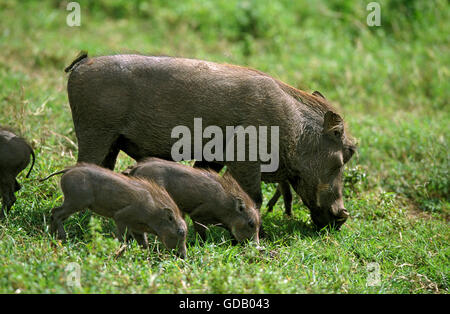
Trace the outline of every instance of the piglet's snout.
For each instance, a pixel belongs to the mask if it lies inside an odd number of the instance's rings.
[[[187,236],[186,235],[186,230],[181,228],[180,227],[177,231],[178,236],[183,237]]]

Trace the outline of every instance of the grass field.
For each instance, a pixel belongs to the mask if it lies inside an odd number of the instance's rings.
[[[450,46],[449,40],[450,14],[448,1],[381,1],[381,27],[369,27],[366,23],[368,1],[234,1],[162,1],[81,1],[81,27],[68,27],[66,1],[24,1],[0,0],[0,124],[14,128],[30,141],[37,155],[36,166],[29,179],[25,179],[26,170],[18,177],[23,187],[7,220],[0,222],[0,293],[344,293],[448,293],[450,268],[449,231],[449,182],[450,86],[449,82]],[[51,237],[47,226],[51,209],[63,201],[57,177],[40,184],[37,179],[76,162],[77,148],[66,90],[67,77],[63,70],[81,50],[87,50],[90,55],[135,52],[146,54],[180,56],[244,65],[259,69],[296,87],[311,92],[318,89],[342,112],[352,134],[359,142],[358,154],[345,169],[345,203],[351,217],[340,231],[314,230],[307,208],[294,196],[294,218],[286,218],[281,200],[271,214],[262,209],[263,223],[268,236],[261,241],[264,251],[259,251],[251,245],[232,246],[228,232],[212,228],[205,243],[200,243],[191,229],[188,236],[188,259],[181,260],[167,252],[153,236],[150,251],[141,250],[135,243],[119,257],[114,254],[122,245],[113,237],[114,227],[112,221],[86,215],[74,216],[65,224],[71,240],[62,245]],[[68,285],[69,263],[80,265],[80,286]],[[116,170],[125,169],[133,161],[122,153]],[[275,186],[263,184],[265,203],[272,196]],[[378,268],[380,281],[373,282]]]

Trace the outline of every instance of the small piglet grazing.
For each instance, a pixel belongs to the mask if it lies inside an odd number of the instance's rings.
[[[195,229],[202,239],[206,238],[206,226],[216,224],[230,231],[237,241],[254,240],[259,244],[259,235],[260,219],[259,212],[250,197],[243,191],[239,185],[230,175],[226,174],[223,177],[213,171],[194,168],[181,164],[156,158],[148,158],[125,172],[129,175],[153,180],[166,189],[183,213],[188,214],[193,221]]]
[[[176,204],[165,190],[154,182],[150,180],[129,177],[94,165],[82,163],[53,174],[41,180],[45,180],[54,175],[64,173],[61,179],[61,187],[64,194],[64,201],[63,205],[52,210],[51,225],[51,232],[57,235],[59,239],[65,240],[66,236],[63,225],[64,220],[74,213],[88,208],[100,215],[113,219],[117,225],[119,241],[123,241],[127,229],[138,243],[147,248],[146,233],[156,234],[168,249],[177,249],[177,254],[184,259],[186,255],[186,241],[187,227]]]
[[[2,199],[2,207],[0,213],[0,219],[5,218],[5,211],[9,212],[16,200],[14,193],[20,190],[21,186],[16,179],[17,175],[26,168],[30,161],[30,154],[33,158],[33,162],[26,177],[28,178],[35,162],[35,156],[32,148],[24,139],[18,136],[8,129],[0,127],[0,195]]]
[[[290,189],[290,185],[289,181],[278,181],[277,188],[275,193],[272,197],[267,204],[267,212],[272,212],[275,205],[281,196],[283,196],[285,208],[285,212],[288,216],[292,216],[292,194]],[[208,168],[220,173],[224,166],[218,163],[210,162],[203,162],[195,161],[194,166],[196,168]]]

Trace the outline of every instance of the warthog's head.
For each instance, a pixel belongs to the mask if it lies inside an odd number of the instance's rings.
[[[255,241],[259,246],[259,234],[260,220],[259,213],[254,204],[250,199],[246,201],[238,197],[235,202],[235,214],[233,214],[230,220],[230,230],[234,237],[238,242],[247,241],[245,240]]]
[[[226,204],[226,210],[221,214],[223,218],[221,219],[224,223],[226,228],[230,231],[235,239],[239,242],[246,241],[246,240],[255,241],[259,246],[259,230],[261,221],[259,212],[254,202],[231,175],[227,172],[223,177],[217,176],[218,180],[228,195],[228,200]]]
[[[186,258],[186,246],[187,226],[184,220],[179,213],[178,207],[177,209],[165,207],[160,209],[158,234],[164,244],[168,249],[172,250],[176,250],[177,255],[182,258]]]
[[[144,205],[133,220],[142,221],[142,231],[154,234],[158,236],[166,247],[170,250],[176,250],[177,255],[182,258],[186,258],[186,246],[187,226],[178,207],[165,189],[158,185],[153,181],[140,178],[133,178],[133,180],[138,182],[146,187],[149,194],[142,200]]]
[[[342,192],[343,186],[343,180],[342,175],[345,164],[350,160],[356,149],[355,145],[346,137],[342,118],[337,114],[331,111],[327,111],[324,116],[323,123],[320,127],[309,125],[305,128],[301,136],[302,138],[297,150],[299,161],[295,167],[297,174],[290,180],[292,185],[305,204],[311,210],[311,217],[314,223],[318,228],[322,228],[328,225],[338,228],[347,220],[349,214],[344,205]]]

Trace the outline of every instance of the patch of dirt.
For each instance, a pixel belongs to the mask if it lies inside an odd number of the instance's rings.
[[[404,198],[406,199],[402,199],[402,202],[404,202],[408,210],[407,215],[408,219],[427,219],[429,220],[434,219],[438,219],[429,212],[425,211],[419,208],[419,207],[413,200]],[[445,220],[448,224],[450,221],[450,214],[447,212],[443,212],[445,213],[440,214]]]

